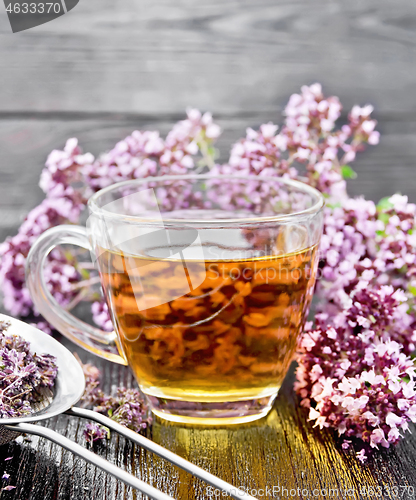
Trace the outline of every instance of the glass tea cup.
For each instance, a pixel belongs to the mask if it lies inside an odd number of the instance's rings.
[[[102,357],[130,367],[154,414],[171,421],[219,425],[251,421],[266,415],[271,408],[293,357],[309,308],[313,292],[318,261],[318,248],[323,226],[323,197],[317,190],[301,182],[278,178],[199,175],[167,176],[122,182],[108,187],[94,194],[89,201],[89,217],[86,228],[72,225],[57,226],[44,232],[33,246],[27,260],[27,284],[34,303],[41,314],[59,331],[77,344]],[[48,291],[43,272],[46,257],[55,247],[64,244],[74,244],[89,250],[97,266],[114,329],[110,334],[83,322],[61,307]]]

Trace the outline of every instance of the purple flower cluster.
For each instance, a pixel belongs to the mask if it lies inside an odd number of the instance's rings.
[[[83,155],[76,139],[69,139],[62,151],[56,150],[52,151],[48,158],[40,180],[40,186],[46,195],[46,199],[29,213],[16,235],[0,245],[0,282],[2,287],[5,308],[14,316],[26,316],[35,311],[25,283],[25,261],[31,246],[37,237],[47,229],[65,223],[78,223],[81,215],[91,194],[99,189],[120,181],[158,175],[185,173],[195,166],[201,167],[213,165],[214,148],[213,143],[220,133],[220,128],[214,123],[210,113],[201,114],[198,110],[189,110],[187,119],[177,123],[164,141],[157,132],[136,131],[118,143],[112,150],[96,159],[89,152]],[[75,257],[56,250],[49,260],[46,279],[52,294],[63,306],[74,305],[81,299],[95,300],[95,294],[80,294],[80,286],[76,283],[81,279],[89,285],[92,272],[79,265]],[[93,310],[93,315],[99,318],[100,323],[105,329],[109,329],[109,318],[96,312],[103,306],[99,303]],[[174,193],[167,193],[163,200],[167,207],[176,203]]]
[[[416,348],[412,340],[416,327],[416,314],[414,306],[416,291],[415,285],[416,243],[415,227],[416,205],[409,203],[406,196],[394,195],[393,197],[383,200],[376,206],[373,202],[360,199],[348,199],[340,206],[326,208],[324,233],[321,240],[320,253],[321,258],[320,279],[317,285],[317,295],[323,299],[319,308],[330,315],[332,324],[337,325],[341,322],[346,308],[350,307],[353,292],[388,285],[409,300],[400,306],[400,325],[401,337],[394,339],[402,342],[404,353],[409,354]],[[372,309],[367,309],[367,319],[372,313]],[[377,303],[372,303],[372,308],[377,309]]]
[[[33,305],[25,284],[25,261],[31,246],[40,234],[50,227],[76,220],[70,202],[64,200],[46,198],[41,204],[31,211],[20,228],[18,234],[0,245],[0,280],[2,287],[5,308],[14,316],[26,316],[31,312]],[[52,276],[57,280],[48,281],[51,291],[55,294],[61,294],[68,301],[72,300],[73,294],[68,288],[68,275],[64,273],[56,275],[56,264],[60,269],[64,258],[61,253],[55,252],[55,256],[59,255],[58,261],[52,258],[49,261],[48,267]],[[74,281],[78,281],[78,276],[71,269],[70,276]]]
[[[317,284],[317,294],[321,300],[315,328],[305,333],[301,342],[298,364],[296,389],[302,398],[302,405],[310,407],[310,418],[316,421],[317,425],[335,427],[341,435],[360,437],[374,448],[379,444],[385,447],[397,441],[410,422],[416,422],[416,394],[413,381],[415,365],[410,356],[416,349],[415,269],[416,255],[415,220],[416,208],[405,196],[395,195],[377,204],[361,199],[348,199],[340,205],[326,208],[324,233],[321,244],[320,279]]]
[[[91,309],[92,313],[93,320],[102,330],[110,332],[114,330],[110,316],[107,304],[103,297],[102,300],[97,301],[93,302]]]
[[[376,145],[379,141],[379,132],[375,131],[376,121],[369,118],[374,108],[369,105],[362,107],[354,106],[348,116],[348,123],[342,126],[340,130],[335,130],[335,124],[341,113],[342,107],[337,97],[324,98],[320,84],[314,84],[309,87],[303,86],[301,94],[293,94],[290,99],[285,111],[287,117],[286,124],[282,132],[287,139],[287,147],[290,159],[305,166],[310,184],[316,187],[321,191],[335,197],[345,197],[345,179],[355,174],[346,164],[354,160],[357,152],[362,150],[366,143]]]
[[[406,297],[390,285],[371,289],[357,289],[350,293],[350,303],[337,318],[336,326],[328,326],[328,313],[317,314],[315,328],[304,333],[301,343],[295,388],[302,398],[301,405],[309,408],[309,418],[321,427],[332,427],[347,437],[358,437],[369,443],[371,447],[389,447],[389,443],[395,443],[408,428],[409,422],[416,422],[416,392],[415,387],[416,367],[412,359],[403,352],[403,333],[401,329],[402,304]],[[415,331],[409,341],[416,341]]]
[[[42,202],[30,212],[21,226],[16,236],[7,239],[0,247],[0,278],[4,299],[4,306],[14,316],[25,316],[32,312],[33,305],[25,284],[25,261],[31,246],[38,236],[49,228],[65,223],[77,223],[85,202],[82,195],[74,186],[79,180],[78,170],[80,165],[90,160],[90,155],[81,155],[76,140],[69,140],[63,151],[52,151],[46,163],[46,167],[42,173],[40,184],[47,196]],[[48,282],[51,292],[66,305],[74,299],[76,292],[70,284],[79,281],[79,275],[74,266],[74,258],[69,261],[62,252],[55,251],[48,261]]]
[[[46,388],[52,388],[57,374],[57,367],[55,358],[48,354],[40,354],[31,352],[29,343],[19,336],[6,334],[7,328],[11,325],[1,320],[0,325],[0,418],[9,418],[33,414],[32,404],[39,401],[41,397],[39,390]]]
[[[164,141],[157,131],[135,131],[123,140],[117,143],[113,149],[94,160],[91,155],[83,155],[83,166],[79,170],[85,184],[94,191],[123,180],[146,178],[150,176],[184,174],[198,166],[212,165],[212,143],[220,135],[220,127],[214,123],[210,113],[201,114],[198,110],[190,109],[187,113],[187,119],[177,123],[169,133]],[[88,156],[89,161],[84,160]]]
[[[379,132],[375,131],[376,121],[369,118],[373,109],[370,105],[362,107],[354,106],[348,116],[348,123],[336,130],[335,125],[341,113],[342,107],[337,97],[324,98],[320,84],[302,87],[301,94],[292,94],[285,109],[286,121],[278,134],[278,126],[271,123],[261,125],[258,131],[248,127],[246,137],[232,147],[229,163],[222,165],[215,165],[212,173],[266,176],[280,176],[304,180],[324,193],[327,197],[339,200],[347,200],[346,179],[353,177],[355,173],[347,163],[355,160],[356,153],[364,149],[365,144],[377,144],[379,140]],[[228,202],[238,206],[247,205],[247,198],[251,203],[251,209],[258,203],[256,199],[262,197],[261,187],[254,188],[252,183],[247,183],[246,197],[241,197],[241,191],[228,193],[224,189],[224,197],[228,195]]]
[[[96,411],[137,432],[146,428],[151,422],[151,418],[147,405],[143,402],[143,397],[139,390],[118,387],[115,395],[105,395],[101,389],[99,380],[100,372],[94,365],[81,363],[86,379],[86,389],[83,397],[81,401],[84,405],[92,408]],[[109,437],[109,430],[101,425],[94,423],[87,423],[84,433],[87,440],[92,443]]]

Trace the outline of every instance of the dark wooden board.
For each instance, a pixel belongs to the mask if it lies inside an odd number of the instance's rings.
[[[67,15],[40,27],[12,35],[5,14],[0,19],[0,34],[2,66],[2,91],[0,97],[0,112],[46,112],[55,111],[136,112],[164,117],[168,113],[178,113],[190,105],[233,115],[245,112],[268,112],[270,108],[282,106],[287,96],[305,84],[321,81],[328,92],[341,96],[349,108],[355,103],[373,102],[381,111],[411,113],[416,109],[416,103],[412,96],[416,74],[414,61],[416,12],[413,0],[255,0],[211,0],[204,2],[193,0],[157,0],[84,0]]]
[[[84,151],[89,151],[96,155],[112,148],[117,142],[136,129],[159,130],[164,136],[176,121],[122,114],[100,117],[77,116],[64,119],[56,117],[32,119],[11,118],[0,120],[0,241],[15,232],[17,227],[28,211],[39,203],[43,195],[38,185],[40,174],[48,154],[55,148],[61,149],[69,137],[77,137]],[[399,192],[408,195],[412,201],[416,201],[416,175],[415,170],[416,148],[416,117],[403,120],[381,116],[379,126],[382,133],[381,142],[378,146],[370,147],[363,153],[359,154],[353,166],[358,172],[358,178],[349,182],[349,191],[352,196],[362,195],[376,201],[382,197]],[[223,161],[227,161],[232,144],[245,134],[245,129],[249,126],[257,127],[262,123],[270,121],[281,124],[282,120],[281,113],[275,109],[264,113],[258,112],[242,117],[221,117],[218,121],[224,131],[217,145]],[[184,112],[175,117],[179,119],[184,117]]]
[[[414,466],[414,458],[416,451],[416,434],[409,435],[396,447],[374,453],[366,465],[362,465],[353,454],[342,451],[339,441],[332,432],[315,428],[307,421],[307,411],[301,409],[292,389],[293,369],[286,379],[272,412],[265,419],[249,424],[225,428],[202,428],[165,423],[156,419],[146,434],[156,442],[237,486],[253,490],[281,488],[280,492],[276,489],[274,498],[306,498],[305,491],[313,498],[358,499],[389,498],[411,499],[410,486],[416,487],[416,472]],[[67,452],[41,438],[31,436],[29,442],[15,442],[0,448],[0,462],[11,455],[13,459],[4,463],[4,467],[11,475],[10,483],[17,485],[14,498],[29,500],[50,499],[116,500],[142,498],[139,494]],[[215,492],[204,483],[165,461],[129,443],[114,432],[107,444],[96,448],[96,452],[177,499],[208,500],[215,497]],[[102,361],[77,350],[83,359],[96,363],[101,369],[105,388],[108,392],[117,385],[135,385],[129,369]],[[83,432],[85,422],[76,418],[61,416],[43,424],[86,446]],[[13,498],[11,493],[2,493],[1,499]],[[273,498],[263,492],[258,498]],[[74,346],[64,340],[66,345],[74,351]],[[292,494],[299,488],[304,494]],[[398,495],[393,489],[400,486]]]

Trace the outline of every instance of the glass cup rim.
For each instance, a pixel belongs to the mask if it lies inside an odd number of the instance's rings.
[[[140,179],[133,179],[116,183],[101,189],[92,195],[88,201],[88,208],[92,214],[106,218],[119,220],[132,223],[137,222],[148,224],[154,222],[160,223],[159,219],[155,220],[138,216],[120,214],[106,210],[98,205],[98,201],[100,197],[118,189],[129,186],[140,185],[151,182],[182,180],[201,180],[220,179],[241,180],[278,181],[288,186],[295,188],[316,198],[317,200],[312,206],[306,209],[286,214],[279,214],[272,216],[258,216],[254,214],[250,217],[229,219],[187,219],[163,218],[163,222],[170,225],[206,225],[209,227],[218,226],[255,224],[273,222],[286,223],[300,218],[313,216],[319,213],[323,209],[325,202],[322,193],[315,188],[301,181],[280,177],[263,176],[231,175],[213,175],[207,173],[205,174],[170,175],[151,177],[147,177]]]

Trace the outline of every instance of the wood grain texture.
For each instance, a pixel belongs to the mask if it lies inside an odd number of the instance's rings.
[[[37,184],[46,156],[53,148],[61,148],[67,138],[77,136],[84,150],[95,154],[109,149],[134,129],[158,129],[164,135],[189,105],[213,112],[224,131],[218,146],[225,161],[232,143],[244,134],[244,129],[270,120],[281,124],[281,112],[290,94],[299,90],[301,85],[321,81],[327,94],[338,94],[347,111],[355,104],[374,103],[382,137],[381,144],[360,155],[354,167],[360,175],[350,183],[350,193],[375,200],[398,191],[416,201],[416,101],[413,96],[416,80],[416,8],[413,0],[238,0],[198,2],[194,0],[83,0],[68,15],[38,28],[12,35],[4,10],[0,9],[1,85],[0,108],[0,240],[15,233],[22,218],[43,198]],[[292,391],[293,375],[287,378],[271,415],[258,423],[225,429],[201,429],[155,422],[148,435],[157,442],[236,485],[257,489],[276,486],[289,490],[275,494],[274,498],[414,499],[401,487],[416,486],[416,433],[409,434],[397,447],[375,453],[366,466],[344,452],[331,432],[311,428]],[[0,495],[1,500],[129,500],[143,497],[81,460],[40,438],[31,437],[29,442],[15,442],[0,449],[0,462],[18,488]],[[113,434],[110,442],[96,452],[180,500],[208,500],[215,498],[203,483]],[[129,370],[79,353],[83,360],[96,363],[101,368],[106,391],[134,383]],[[84,422],[61,415],[45,424],[82,444]],[[291,494],[297,488],[309,493]]]
[[[8,118],[0,121],[0,242],[8,235],[12,235],[29,210],[41,201],[43,195],[38,185],[40,174],[48,154],[55,148],[61,149],[69,137],[77,137],[84,151],[89,151],[96,155],[112,148],[116,143],[134,130],[159,130],[163,136],[169,131],[175,121],[184,117],[184,112],[172,118],[165,120],[137,115],[115,115],[91,118],[82,116],[72,117],[68,120],[56,117],[37,119]],[[409,196],[411,201],[416,201],[416,174],[415,170],[416,148],[416,118],[407,120],[393,119],[380,119],[379,128],[382,132],[381,143],[358,155],[357,160],[353,165],[358,173],[358,178],[349,182],[349,191],[352,196],[362,195],[376,201],[383,197],[398,192]],[[259,112],[241,117],[219,117],[218,122],[224,131],[217,145],[223,161],[227,161],[232,144],[245,134],[245,129],[249,126],[257,127],[262,123],[270,121],[281,124],[282,120],[281,114],[275,109],[266,113]]]
[[[0,98],[0,111],[42,112],[57,111],[134,112],[162,116],[179,112],[190,105],[220,113],[264,112],[281,107],[288,95],[305,83],[321,80],[328,92],[341,96],[347,106],[370,100],[383,112],[415,112],[416,103],[411,97],[416,75],[414,60],[416,14],[413,0],[348,0],[255,0],[206,1],[180,0],[173,3],[169,0],[90,0],[82,2],[67,15],[40,27],[12,35],[5,14],[0,20],[0,41],[2,48],[2,92]]]
[[[396,447],[375,453],[364,466],[350,453],[342,451],[339,441],[332,432],[313,428],[307,420],[307,411],[301,409],[292,389],[293,369],[286,379],[274,408],[267,417],[255,423],[225,428],[203,428],[164,423],[157,419],[146,434],[156,442],[239,487],[257,491],[257,498],[272,498],[363,499],[384,498],[414,498],[408,488],[416,485],[414,458],[416,450],[416,434],[410,435]],[[81,460],[40,438],[31,436],[29,442],[20,440],[0,448],[0,460],[13,455],[13,460],[4,463],[4,467],[11,476],[10,483],[16,485],[15,498],[31,500],[46,499],[120,500],[142,498],[142,496]],[[96,447],[96,452],[177,499],[207,500],[215,498],[215,494],[205,483],[146,451],[132,445],[114,432],[107,445]],[[120,384],[130,386],[135,384],[128,369],[92,358],[80,351],[81,358],[95,363],[101,368],[106,391]],[[40,425],[45,425],[85,445],[83,430],[85,421],[65,416],[61,416]],[[275,496],[258,492],[274,486]],[[5,492],[0,499],[13,498]],[[63,342],[74,351],[73,344]]]

